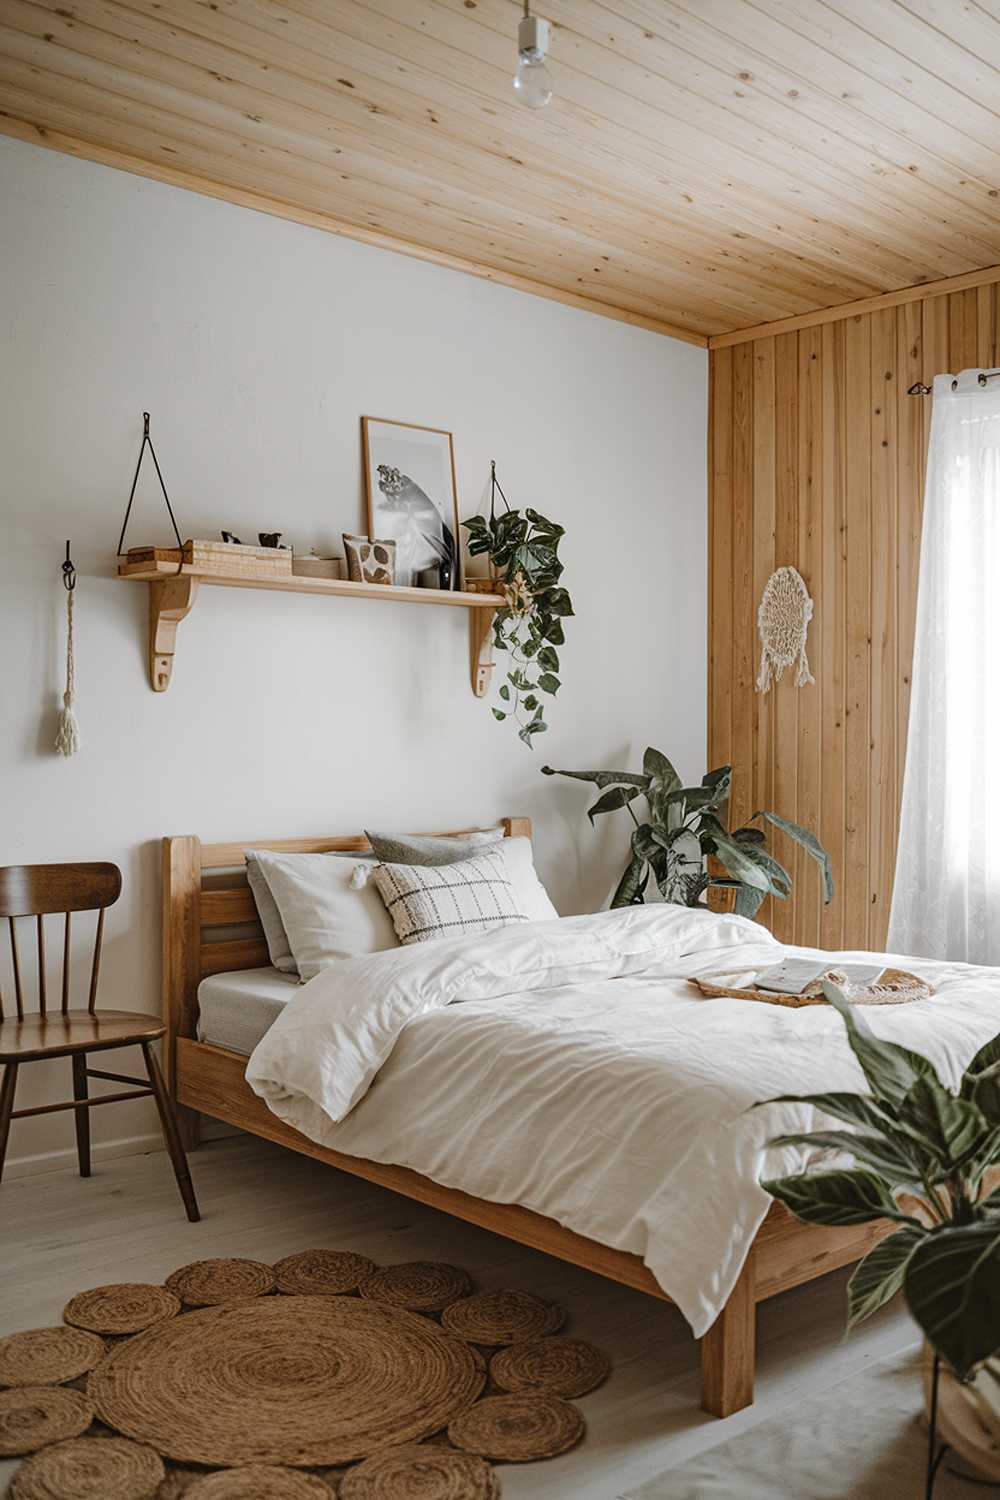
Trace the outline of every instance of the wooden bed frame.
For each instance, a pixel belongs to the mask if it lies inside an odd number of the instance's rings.
[[[348,1156],[314,1143],[278,1119],[245,1083],[245,1055],[196,1040],[198,983],[209,974],[268,965],[269,957],[245,874],[245,848],[290,852],[368,851],[368,841],[363,835],[348,837],[259,840],[203,845],[196,836],[170,837],[163,840],[163,974],[166,1072],[188,1149],[198,1145],[199,1112],[234,1125],[485,1228],[664,1300],[670,1301],[638,1257],[594,1242],[522,1206],[489,1202],[440,1185],[409,1169]],[[776,1202],[759,1231],[738,1282],[715,1324],[701,1342],[702,1408],[722,1418],[753,1402],[756,1303],[861,1258],[891,1227],[887,1222],[848,1230],[804,1226]],[[530,819],[508,818],[503,824],[506,836],[531,836]]]

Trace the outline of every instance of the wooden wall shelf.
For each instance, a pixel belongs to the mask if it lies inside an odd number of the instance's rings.
[[[467,609],[469,613],[471,686],[476,697],[483,697],[489,688],[493,665],[492,626],[495,610],[505,603],[501,596],[493,593],[448,591],[296,576],[255,577],[228,575],[187,564],[178,569],[175,563],[158,563],[146,565],[119,563],[118,575],[122,580],[149,584],[149,662],[150,684],[154,691],[164,692],[170,684],[178,625],[195,605],[200,584],[247,589],[262,589]]]

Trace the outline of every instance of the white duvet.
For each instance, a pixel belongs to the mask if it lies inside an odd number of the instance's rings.
[[[813,1126],[812,1109],[785,1105],[747,1113],[750,1105],[776,1094],[865,1088],[838,1017],[830,1007],[787,1008],[731,999],[705,999],[686,981],[689,975],[725,974],[738,984],[778,958],[778,944],[764,928],[743,919],[673,906],[653,905],[508,928],[498,933],[420,944],[338,962],[310,981],[289,1003],[250,1057],[246,1079],[277,1115],[310,1138],[347,1154],[408,1166],[442,1184],[492,1201],[522,1204],[596,1241],[639,1255],[700,1337],[723,1307],[771,1201],[758,1185],[764,1140],[771,1134]],[[932,980],[938,993],[928,1001],[865,1010],[874,1031],[928,1054],[951,1083],[982,1044],[1000,1029],[1000,970],[914,959],[900,963]],[[795,1171],[803,1157],[788,1149],[771,1154],[768,1171]]]

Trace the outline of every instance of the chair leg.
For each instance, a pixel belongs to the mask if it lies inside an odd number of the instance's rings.
[[[19,1063],[9,1062],[5,1066],[0,1091],[0,1178],[2,1178],[5,1157],[9,1134]]]
[[[90,1135],[90,1108],[77,1108],[74,1112],[75,1118],[79,1173],[82,1178],[88,1178],[91,1174]],[[72,1054],[73,1094],[75,1100],[86,1100],[88,1096],[87,1061],[85,1054]]]
[[[162,1074],[150,1042],[143,1042],[142,1048],[148,1076],[156,1099],[165,1141],[189,1221],[198,1223],[200,1215],[173,1106]]]

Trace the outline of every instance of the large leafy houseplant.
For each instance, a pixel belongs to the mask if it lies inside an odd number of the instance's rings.
[[[592,782],[602,793],[587,812],[592,825],[599,815],[626,808],[634,824],[629,861],[612,898],[612,908],[642,903],[651,877],[664,900],[690,906],[700,905],[709,887],[734,890],[736,913],[753,918],[767,894],[786,900],[793,888],[790,873],[767,851],[765,829],[751,826],[757,819],[782,831],[820,865],[826,902],[834,896],[830,858],[812,833],[770,811],[756,811],[748,824],[730,832],[724,822],[733,774],[728,765],[706,773],[698,787],[685,787],[669,759],[651,746],[645,752],[642,772],[542,770],[546,774]],[[637,816],[634,804],[641,798],[643,817]],[[716,861],[727,873],[719,875],[710,861]]]
[[[879,1039],[839,989],[827,981],[823,991],[844,1019],[849,1043],[870,1087],[867,1094],[842,1092],[782,1096],[762,1103],[802,1103],[849,1125],[853,1130],[826,1129],[777,1136],[767,1144],[850,1154],[854,1165],[813,1167],[793,1175],[762,1180],[762,1186],[804,1222],[828,1225],[859,1225],[887,1218],[899,1226],[857,1265],[848,1285],[848,1328],[853,1328],[902,1289],[913,1315],[932,1346],[961,1380],[1000,1351],[1000,1186],[991,1187],[986,1174],[1000,1163],[1000,1034],[984,1045],[969,1064],[956,1090],[948,1089],[929,1060],[904,1046]]]
[[[496,720],[512,719],[517,725],[520,740],[531,748],[534,737],[547,729],[541,695],[555,696],[560,686],[558,648],[564,644],[563,620],[574,613],[570,595],[560,581],[565,569],[557,554],[565,530],[530,507],[522,511],[510,508],[492,472],[490,517],[476,516],[461,523],[468,532],[468,549],[471,556],[487,554],[506,604],[496,610],[493,622],[493,645],[511,656],[511,668],[499,690],[502,707],[492,707]],[[499,493],[507,510],[499,516],[495,510],[495,493]]]

